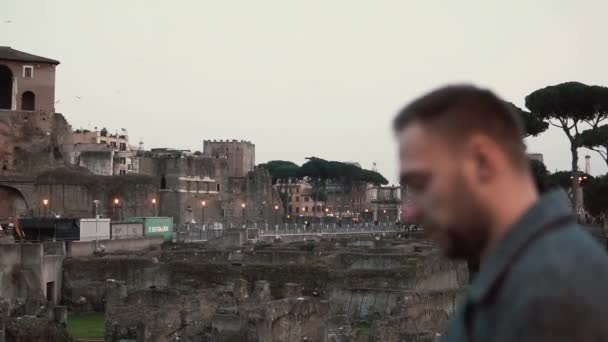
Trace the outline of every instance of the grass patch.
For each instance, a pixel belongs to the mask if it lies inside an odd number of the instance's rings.
[[[359,322],[353,325],[354,334],[353,338],[354,337],[353,341],[356,342],[364,342],[369,340],[369,336],[370,324],[366,322]]]
[[[92,313],[74,313],[69,315],[68,320],[68,331],[74,338],[91,339],[98,339],[103,341],[105,332],[105,317],[104,313],[90,312]]]

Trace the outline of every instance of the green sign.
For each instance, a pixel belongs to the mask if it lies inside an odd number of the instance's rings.
[[[173,221],[172,217],[132,217],[127,219],[127,221],[132,222],[138,222],[143,223],[144,227],[144,235],[148,237],[151,236],[163,236],[166,241],[172,241],[173,235]]]

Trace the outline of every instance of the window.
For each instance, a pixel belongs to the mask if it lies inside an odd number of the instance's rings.
[[[101,145],[102,144],[106,144],[106,141],[104,140],[100,140]]]
[[[34,69],[33,66],[29,66],[25,65],[27,66],[23,66],[23,78],[33,78]]]
[[[288,207],[288,212],[291,214],[293,211],[293,209],[291,205]]]
[[[128,164],[127,168],[128,170],[132,170],[132,165],[130,164]]]
[[[126,174],[126,170],[122,169],[124,170],[119,170],[119,174],[121,175],[125,175]]]
[[[116,148],[117,147],[116,142],[112,141],[111,144],[112,147]]]
[[[298,213],[300,212],[300,208],[299,207],[295,207],[295,212]]]
[[[297,193],[301,192],[300,191],[300,189],[298,186],[296,189]]]
[[[310,200],[310,198],[309,197],[305,197],[304,200],[305,202],[309,202]]]
[[[119,163],[122,164],[126,164],[126,158],[121,157],[120,159],[119,157]]]
[[[222,191],[221,190],[221,188],[220,184],[216,184],[217,193],[218,192]]]
[[[296,200],[294,201],[299,202],[300,201],[300,197],[298,196],[296,196]]]
[[[125,151],[126,149],[126,143],[120,143],[120,149],[121,151]]]
[[[54,302],[55,296],[55,283],[53,282],[47,282],[46,285],[46,293],[47,301],[50,302]]]
[[[308,212],[309,211],[309,207],[308,206],[304,207],[305,210],[303,211]]]
[[[221,216],[224,217],[225,217],[225,210],[223,209],[221,209]]]

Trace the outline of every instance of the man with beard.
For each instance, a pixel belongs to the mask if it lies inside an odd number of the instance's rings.
[[[522,139],[522,123],[491,91],[465,85],[457,85],[438,89],[416,100],[401,111],[394,121],[399,147],[401,178],[415,204],[418,219],[448,257],[471,261],[480,260],[479,270],[470,287],[465,300],[454,314],[445,337],[446,341],[608,341],[608,257],[600,245],[577,225],[566,195],[560,191],[539,195],[529,165]]]

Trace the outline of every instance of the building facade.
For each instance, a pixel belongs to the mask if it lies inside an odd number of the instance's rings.
[[[401,219],[401,201],[402,191],[400,186],[392,186],[373,186],[368,188],[367,193],[367,197],[370,204],[373,215],[373,219],[375,222],[388,223],[394,222]]]
[[[139,161],[137,157],[137,152],[129,143],[129,139],[127,131],[123,129],[118,133],[113,134],[109,133],[107,129],[104,128],[100,130],[96,129],[92,131],[79,129],[72,132],[70,139],[70,144],[74,146],[66,149],[69,150],[78,150],[83,148],[78,145],[92,146],[91,145],[107,146],[107,148],[113,151],[112,155],[111,170],[110,175],[118,175],[135,174],[139,172]],[[90,169],[94,174],[107,175],[106,172],[102,173],[98,173],[97,169]]]
[[[272,187],[270,174],[264,169],[254,168],[241,176],[236,176],[230,165],[249,165],[251,155],[243,155],[243,160],[236,160],[235,154],[231,157],[225,154],[195,154],[188,151],[164,148],[139,153],[138,157],[140,174],[158,177],[160,195],[159,202],[160,215],[174,217],[175,223],[221,223],[237,226],[244,223],[271,223],[278,214],[283,215],[278,195]],[[236,150],[244,150],[254,145],[244,141],[241,146],[231,143],[230,147]]]
[[[32,166],[38,167],[38,162],[44,159],[41,153],[42,145],[49,145],[58,137],[53,133],[60,122],[55,122],[55,69],[59,62],[55,60],[22,52],[8,47],[0,47],[0,175],[18,174]],[[52,160],[46,163],[51,164]]]
[[[20,51],[5,46],[0,48],[0,110],[20,111],[29,112],[40,112],[55,113],[55,68],[61,62],[51,59],[34,55]]]

